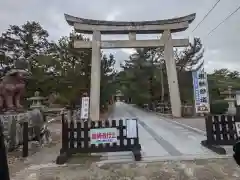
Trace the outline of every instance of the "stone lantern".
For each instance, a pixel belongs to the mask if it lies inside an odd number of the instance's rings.
[[[228,109],[227,113],[230,115],[234,115],[236,114],[236,110],[235,103],[236,100],[235,95],[237,94],[232,91],[232,86],[228,86],[228,87],[227,91],[221,92],[222,95],[227,95],[227,97],[223,100],[226,100],[227,101],[229,106]]]
[[[47,98],[40,96],[40,92],[38,91],[37,90],[34,94],[34,96],[27,99],[27,100],[32,101],[32,103],[30,107],[32,109],[38,108],[42,109],[46,107],[43,105],[44,100],[48,99]]]

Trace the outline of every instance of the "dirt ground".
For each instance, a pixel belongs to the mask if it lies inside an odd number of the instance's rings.
[[[37,142],[29,142],[29,156],[26,158],[22,158],[22,148],[20,147],[12,152],[8,152],[8,160],[9,168],[11,176],[15,176],[16,173],[21,171],[32,166],[32,165],[41,164],[46,164],[55,162],[56,158],[59,153],[61,146],[61,118],[60,116],[58,117],[54,117],[54,119],[49,125],[50,130],[52,135],[52,142],[49,144],[43,146],[45,147],[40,147]],[[106,120],[111,110],[111,106],[108,112],[101,114],[101,120]]]
[[[49,144],[44,145],[44,147],[43,148],[39,146],[37,142],[29,142],[29,156],[25,158],[22,157],[22,154],[21,147],[12,152],[9,152],[8,155],[8,162],[10,173],[11,175],[15,175],[14,174],[22,169],[31,165],[32,161],[37,161],[34,163],[38,163],[38,159],[43,159],[39,155],[40,152],[45,149],[50,149],[55,147],[60,144],[61,140],[60,129],[61,131],[61,121],[59,121],[57,122],[51,123],[50,126],[49,125],[52,135],[52,142]]]
[[[144,163],[112,164],[107,164],[99,166],[95,163],[90,164],[74,165],[68,165],[56,167],[51,166],[39,169],[30,169],[24,173],[24,175],[18,177],[18,180],[23,179],[29,179],[33,178],[39,180],[159,180],[225,180],[240,180],[240,170],[232,159],[209,159],[207,160],[181,161],[170,161],[160,162]]]

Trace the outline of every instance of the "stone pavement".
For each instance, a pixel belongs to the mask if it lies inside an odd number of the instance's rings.
[[[205,122],[205,121],[204,117],[199,117],[197,118],[172,118],[172,120],[186,125],[191,127],[199,129],[203,131],[206,131]]]
[[[206,136],[206,130],[205,121],[204,117],[188,118],[177,118],[167,117],[155,112],[149,112],[149,114],[157,114],[159,117],[161,119],[174,124],[182,127],[191,131],[195,132],[204,136]],[[232,155],[233,153],[232,146],[222,146],[227,152],[227,154]],[[206,140],[206,137],[205,138]]]
[[[217,154],[206,148],[201,145],[201,141],[206,139],[203,131],[199,132],[193,130],[172,122],[172,121],[166,118],[161,117],[155,113],[147,112],[135,107],[131,105],[125,104],[121,102],[117,102],[114,108],[113,112],[108,119],[121,119],[138,118],[139,122],[139,131],[140,143],[142,148],[143,161],[165,160],[170,160],[174,159],[183,160],[191,160],[195,158],[201,158],[205,159],[217,157]],[[132,159],[131,153],[126,152],[116,153],[111,153],[103,154],[102,160],[104,163],[123,162],[127,162],[127,159]],[[230,157],[232,152],[230,150],[229,152]]]
[[[159,115],[160,118],[171,123],[178,124],[176,125],[181,126],[192,131],[194,131],[205,136],[206,135],[206,131],[205,120],[202,116],[202,119],[201,117],[195,118],[177,118],[167,117],[157,114],[159,113],[153,113]],[[152,113],[154,112],[149,112]]]
[[[195,117],[189,118],[191,117],[187,118],[174,118],[170,115],[168,115],[156,112],[150,111],[152,112],[148,112],[151,114],[155,114],[159,115],[162,119],[168,120],[182,124],[193,128],[200,129],[198,130],[202,131],[206,132],[205,121],[204,117]],[[139,109],[141,109],[136,106],[137,105],[131,105]]]

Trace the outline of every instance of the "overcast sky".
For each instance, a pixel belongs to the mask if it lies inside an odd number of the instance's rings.
[[[179,16],[184,16],[193,13],[197,14],[195,21],[191,24],[189,29],[185,33],[176,34],[175,37],[192,37],[196,36],[201,38],[205,47],[205,66],[208,72],[218,68],[229,68],[233,70],[240,70],[240,60],[239,56],[240,46],[240,11],[233,16],[225,23],[221,26],[211,35],[207,36],[211,29],[217,26],[227,15],[235,10],[240,4],[240,0],[222,0],[210,15],[198,29],[193,34],[192,31],[196,25],[211,8],[217,0],[122,0],[118,1],[114,0],[45,0],[23,0],[19,1],[15,0],[0,0],[0,32],[6,31],[10,24],[22,25],[27,21],[37,21],[50,33],[50,39],[55,40],[59,39],[60,36],[67,35],[73,29],[66,22],[64,18],[64,13],[85,18],[104,20],[121,20],[130,21],[153,20],[171,18]],[[123,49],[116,50],[111,51],[116,55],[117,65],[122,61],[127,58],[131,50]],[[116,38],[126,39],[127,36],[122,37],[116,36],[110,36],[103,39],[117,39]],[[150,36],[139,36],[138,39],[145,39],[151,37],[156,39],[156,35]]]

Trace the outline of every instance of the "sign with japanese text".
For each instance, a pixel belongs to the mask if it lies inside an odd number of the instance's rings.
[[[196,113],[208,113],[210,112],[209,95],[208,88],[207,73],[205,72],[203,67],[201,67],[197,70],[192,72],[193,84],[194,95],[195,103],[195,107]]]
[[[81,109],[81,119],[88,119],[89,113],[89,97],[84,97],[82,98]]]
[[[101,144],[112,143],[117,142],[117,129],[115,128],[101,128],[97,129],[91,129],[90,132],[90,140],[91,144],[95,144],[96,145]]]

